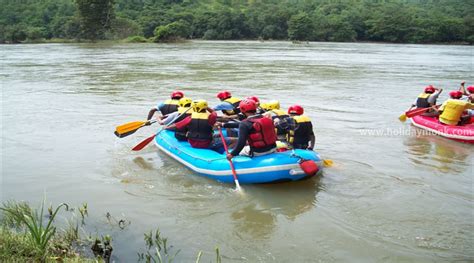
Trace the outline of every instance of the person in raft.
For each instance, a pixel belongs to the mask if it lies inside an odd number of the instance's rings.
[[[171,123],[175,123],[179,122],[192,114],[192,106],[191,108],[192,101],[190,98],[184,97],[179,100],[178,107],[178,111],[171,113],[164,119],[159,122],[162,125],[167,125]],[[187,141],[187,136],[186,138],[187,131],[188,131],[186,127],[182,129],[175,128],[175,138],[179,141]]]
[[[256,113],[257,109],[257,106],[254,100],[242,100],[239,104],[240,111],[247,117],[238,124],[239,131],[239,135],[236,147],[231,152],[226,155],[229,160],[238,155],[248,156],[252,157],[256,156],[260,156],[272,153],[276,151],[276,137],[275,128],[271,119]],[[226,127],[226,125],[236,125],[233,123],[228,123],[220,124],[217,125]],[[248,145],[246,145],[248,141]]]
[[[261,107],[265,111],[264,116],[268,117],[272,119],[276,128],[277,134],[277,139],[282,142],[286,142],[287,139],[286,136],[289,130],[288,131],[289,127],[290,117],[288,113],[280,109],[280,105],[279,101],[274,100],[276,101],[271,101],[266,103],[262,103]]]
[[[416,106],[418,108],[428,108],[433,106],[436,105],[437,100],[440,94],[442,93],[443,89],[439,89],[432,86],[432,85],[428,85],[430,86],[425,87],[424,92],[419,95],[416,100],[414,104],[413,103],[409,110]],[[425,116],[437,116],[438,112],[430,109],[426,112],[421,115]]]
[[[158,104],[157,107],[152,108],[149,112],[147,119],[148,120],[150,120],[153,116],[156,111],[160,111],[162,115],[160,119],[164,118],[164,116],[169,114],[178,110],[178,104],[180,99],[184,97],[184,93],[181,91],[176,90],[172,92],[171,97],[171,98],[163,102]]]
[[[460,83],[462,84],[461,85],[459,89],[463,94],[463,95],[467,97],[467,101],[471,103],[474,103],[474,86],[470,86],[466,88],[465,87],[465,81],[464,81]]]
[[[463,95],[467,96],[467,101],[471,103],[474,103],[474,86],[470,86],[466,88],[464,86],[465,82],[464,80],[461,84],[460,90],[463,94]],[[474,117],[474,110],[472,109],[468,109],[468,115],[472,117],[473,115]]]
[[[223,152],[223,143],[219,136],[213,136],[213,127],[216,122],[217,116],[216,112],[212,109],[208,107],[207,101],[203,100],[196,100],[192,102],[192,111],[191,115],[176,123],[165,127],[166,130],[172,130],[176,129],[179,130],[188,129],[186,136],[188,141],[193,148],[208,148],[219,152]],[[235,140],[231,138],[225,138],[226,142],[231,148],[235,144]]]
[[[232,97],[231,93],[228,91],[222,91],[217,94],[217,97],[221,102],[213,108],[216,111],[221,111],[225,115],[224,119],[235,119],[237,118],[237,114],[240,113],[239,106],[240,101],[241,103],[241,99],[234,97]]]
[[[309,117],[303,115],[304,111],[303,107],[299,105],[293,105],[288,108],[288,114],[290,115],[291,119],[289,130],[287,136],[287,140],[294,149],[304,149],[313,150],[315,143],[315,136],[313,130],[313,126],[311,121]]]
[[[470,115],[468,114],[463,115],[465,110],[474,109],[474,104],[466,101],[461,100],[462,96],[462,92],[458,90],[456,91],[451,91],[449,94],[451,98],[447,100],[443,103],[439,109],[440,114],[439,119],[440,123],[452,126],[461,125],[466,124],[470,122]]]

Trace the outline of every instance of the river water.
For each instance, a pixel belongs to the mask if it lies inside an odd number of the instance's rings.
[[[203,251],[202,262],[215,260],[215,247],[219,248],[224,262],[421,262],[474,261],[474,221],[473,146],[450,141],[433,135],[425,135],[396,119],[413,101],[424,86],[431,84],[447,89],[439,101],[446,99],[448,90],[457,88],[462,79],[473,85],[473,46],[330,43],[246,42],[192,42],[181,44],[49,44],[1,46],[1,156],[1,200],[24,200],[38,206],[43,199],[54,204],[65,202],[77,206],[88,202],[89,214],[84,232],[101,235],[112,234],[116,262],[137,261],[137,251],[144,251],[143,233],[159,228],[175,251],[181,249],[175,261],[194,262],[199,251]],[[323,176],[300,182],[270,185],[244,185],[245,196],[233,191],[233,185],[224,185],[195,175],[151,145],[139,152],[131,152],[131,148],[157,130],[157,126],[145,127],[129,137],[118,139],[113,134],[116,125],[144,119],[152,106],[168,97],[171,91],[177,87],[190,97],[207,99],[211,105],[219,103],[214,95],[222,89],[228,89],[237,97],[256,95],[262,100],[279,99],[284,109],[295,102],[301,104],[313,121],[317,138],[317,150],[323,158],[334,160],[334,166],[325,170]],[[131,223],[122,230],[113,223],[121,219]],[[113,217],[106,220],[107,211]]]

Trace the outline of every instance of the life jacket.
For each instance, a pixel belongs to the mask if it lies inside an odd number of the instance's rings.
[[[178,109],[178,113],[181,115],[173,122],[176,123],[177,123],[189,116],[191,116],[192,112],[192,108],[188,107],[179,107]],[[188,128],[186,127],[182,129],[176,129],[175,132],[175,138],[179,141],[186,141],[187,139],[186,134],[187,136]]]
[[[262,116],[258,116],[258,117],[246,119],[252,123],[252,128],[249,135],[248,141],[251,148],[263,148],[275,145],[277,137],[275,131],[275,127],[272,120],[268,118]]]
[[[428,101],[428,99],[431,94],[425,93],[421,93],[418,97],[416,103],[416,107],[419,108],[427,108],[432,106]]]
[[[287,135],[287,139],[289,143],[298,148],[307,147],[309,142],[311,138],[312,130],[312,125],[311,121],[309,117],[302,115],[297,116],[291,116],[294,123],[290,125],[290,129]]]
[[[285,111],[277,109],[271,110],[272,114],[273,112],[272,120],[278,120],[276,124],[275,124],[277,135],[282,135],[286,134],[289,128],[288,118],[290,118],[290,117]]]
[[[209,124],[208,120],[210,115],[210,113],[206,111],[202,113],[192,112],[191,117],[191,121],[188,127],[187,139],[202,140],[212,140],[213,131],[213,127]]]
[[[445,102],[445,103],[442,114],[439,117],[439,121],[445,124],[452,125],[457,125],[461,118],[463,112],[466,108],[466,107],[469,103],[465,101],[454,99],[450,99]]]
[[[232,105],[234,109],[232,110],[223,110],[222,112],[228,116],[233,115],[240,113],[239,106],[241,100],[237,98],[233,97],[231,97],[224,100],[224,101],[229,103],[232,104]]]
[[[168,99],[162,104],[164,104],[162,108],[160,110],[162,114],[162,115],[166,115],[176,111],[178,110],[178,104],[179,100],[174,99]]]

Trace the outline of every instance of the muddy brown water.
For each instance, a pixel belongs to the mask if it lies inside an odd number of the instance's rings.
[[[426,135],[397,119],[427,84],[443,87],[446,91],[457,88],[462,79],[473,85],[473,46],[329,43],[249,42],[194,41],[182,44],[64,44],[1,45],[2,69],[0,74],[2,90],[1,109],[1,200],[24,200],[36,205],[45,197],[48,203],[67,202],[77,206],[87,201],[89,208],[87,231],[100,234],[112,234],[116,262],[137,261],[136,251],[144,251],[143,233],[159,228],[175,251],[180,250],[177,262],[193,262],[199,250],[204,251],[203,262],[214,260],[214,248],[219,246],[224,262],[436,262],[474,260],[473,146],[454,142],[432,135]],[[239,97],[254,95],[263,100],[279,99],[284,109],[293,103],[300,103],[313,121],[317,138],[317,150],[324,158],[334,160],[334,167],[325,170],[323,176],[300,182],[271,185],[244,185],[245,196],[236,195],[232,186],[212,181],[195,175],[152,145],[139,152],[131,152],[131,148],[156,130],[157,126],[146,127],[129,137],[118,140],[112,133],[116,125],[145,118],[150,107],[165,99],[174,88],[182,89],[189,97],[207,99],[211,105],[218,103],[215,93],[226,88]],[[124,219],[132,223],[123,230],[106,221],[107,211],[117,220]]]

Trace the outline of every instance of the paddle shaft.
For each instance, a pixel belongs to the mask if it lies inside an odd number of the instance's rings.
[[[232,172],[232,173],[236,186],[237,189],[240,190],[240,185],[237,176],[235,168],[233,163],[232,160],[228,159]],[[219,134],[223,143],[223,144],[226,154],[229,154],[227,144],[225,140],[224,136],[222,132],[222,130],[219,126],[218,131],[219,129]]]
[[[133,148],[131,149],[134,151],[139,151],[149,144],[152,140],[162,132],[166,128],[173,124],[182,116],[188,112],[191,108],[189,108],[182,113],[175,119],[163,128],[157,133],[147,138],[141,142]]]
[[[434,106],[426,108],[419,108],[405,112],[405,115],[409,118],[411,118],[422,114],[431,109],[435,109],[439,107],[441,105],[434,105]]]

